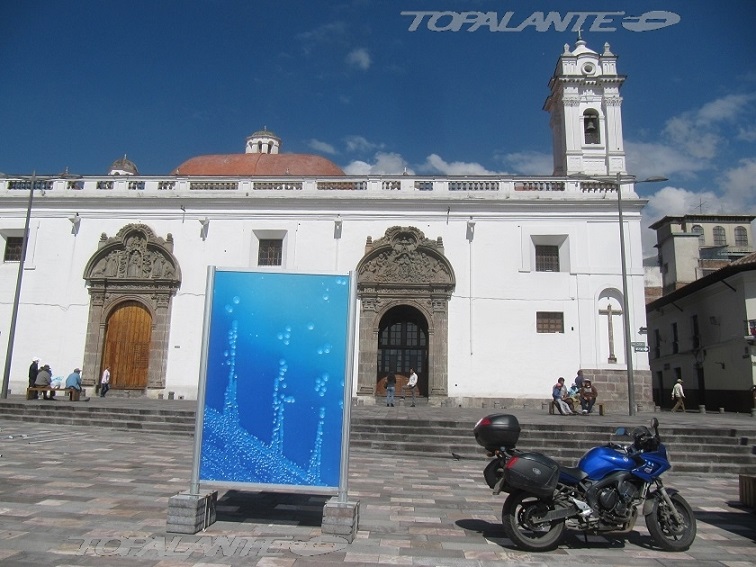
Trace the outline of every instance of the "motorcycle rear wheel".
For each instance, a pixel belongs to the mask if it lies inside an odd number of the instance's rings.
[[[690,506],[683,497],[676,493],[669,495],[677,511],[683,519],[682,525],[675,521],[674,517],[666,504],[659,494],[655,511],[645,517],[646,525],[651,536],[655,543],[664,550],[675,552],[686,551],[692,544],[696,536],[696,519]]]
[[[503,505],[502,514],[502,522],[505,533],[514,543],[520,549],[537,552],[553,550],[557,548],[562,539],[565,527],[564,520],[541,524],[533,524],[530,518],[534,518],[555,508],[553,504],[546,502],[523,491],[515,491],[510,494]]]

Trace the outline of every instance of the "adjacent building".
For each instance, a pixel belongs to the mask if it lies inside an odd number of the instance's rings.
[[[650,364],[653,376],[654,398],[658,406],[668,407],[672,405],[670,392],[677,379],[683,379],[688,408],[698,410],[701,405],[711,412],[722,408],[727,411],[750,412],[753,407],[753,389],[756,384],[756,354],[752,349],[756,334],[756,255],[754,251],[751,224],[756,217],[749,215],[685,215],[665,217],[651,226],[657,233],[657,244],[662,283],[662,295],[648,304],[647,311]]]

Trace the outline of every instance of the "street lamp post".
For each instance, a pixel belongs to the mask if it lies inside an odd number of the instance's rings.
[[[631,342],[631,332],[629,302],[629,288],[627,271],[626,252],[621,187],[623,180],[622,175],[619,171],[613,180],[616,184],[618,213],[620,248],[623,303],[623,324],[627,378],[629,416],[634,416],[637,412],[635,397],[635,391],[632,347]],[[637,181],[631,175],[624,179],[630,182],[641,183],[666,181],[667,178],[656,176]],[[611,178],[595,178],[578,174],[570,177],[577,179],[600,182],[606,182]]]
[[[4,370],[2,384],[0,391],[0,398],[7,400],[16,326],[20,299],[20,295],[26,254],[28,245],[30,220],[36,181],[36,172],[32,172],[29,194],[22,242],[21,253],[18,270],[13,304],[11,316]]]
[[[63,179],[80,177],[81,176],[70,174],[67,170],[58,176],[41,178],[37,177],[36,172],[33,172],[30,178],[30,187],[27,205],[21,252],[18,270],[8,335],[8,339],[2,383],[0,390],[0,398],[7,399],[8,393],[16,327],[18,315],[24,268],[29,238],[30,221],[33,203],[35,187],[38,181],[46,182],[50,179],[54,179],[59,178]]]

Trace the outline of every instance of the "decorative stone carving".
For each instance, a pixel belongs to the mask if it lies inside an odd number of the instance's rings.
[[[411,288],[418,285],[438,284],[444,287],[453,286],[454,276],[451,266],[443,255],[443,245],[440,239],[434,241],[426,238],[421,231],[413,227],[393,227],[387,230],[383,238],[367,243],[365,256],[358,266],[358,285],[363,289],[372,285],[392,284],[407,288]]]
[[[357,266],[357,293],[361,301],[358,373],[358,395],[373,395],[375,388],[378,347],[377,338],[382,316],[393,308],[400,305],[414,307],[428,322],[428,391],[431,396],[446,396],[448,391],[448,303],[456,284],[453,268],[445,256],[443,242],[440,237],[435,240],[428,239],[418,228],[396,226],[388,229],[383,237],[375,240],[367,236],[364,256]]]
[[[112,238],[105,238],[105,233],[101,237],[98,250],[85,269],[84,278],[90,281],[101,279],[135,280],[152,279],[173,280],[180,279],[177,269],[177,263],[170,250],[172,246],[172,237],[167,241],[154,235],[151,229],[145,225],[128,225]]]
[[[150,345],[147,388],[164,388],[167,356],[171,301],[181,284],[181,271],[177,260],[173,254],[174,243],[172,235],[168,234],[166,239],[157,236],[149,226],[142,224],[130,224],[125,226],[113,237],[108,238],[105,233],[101,234],[97,250],[86,265],[83,276],[88,285],[90,296],[89,320],[84,360],[85,367],[95,370],[89,374],[88,385],[93,385],[102,362],[105,334],[102,330],[106,325],[110,313],[124,301],[137,300],[151,311],[153,331]]]

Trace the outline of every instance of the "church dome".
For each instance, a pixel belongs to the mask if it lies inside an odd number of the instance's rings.
[[[226,154],[197,156],[184,162],[171,173],[174,175],[268,177],[293,176],[343,176],[344,172],[330,160],[319,156],[307,154],[280,154],[281,139],[266,128],[255,132],[246,139],[245,154]]]
[[[272,177],[289,176],[343,176],[344,172],[339,167],[329,160],[320,156],[305,154],[284,154],[247,153],[239,154],[204,155],[191,158],[172,171],[172,175],[223,176],[243,176],[247,177],[264,176]]]
[[[139,175],[139,172],[135,163],[127,158],[125,154],[122,158],[118,159],[111,164],[108,175]]]

